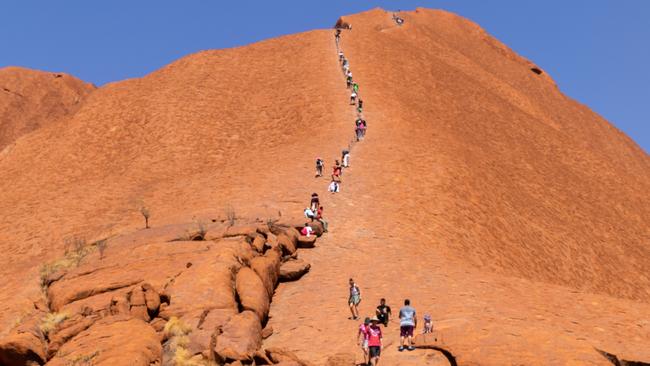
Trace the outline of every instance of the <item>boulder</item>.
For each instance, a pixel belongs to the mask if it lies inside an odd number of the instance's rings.
[[[223,235],[224,239],[226,237],[243,236],[247,236],[254,237],[257,232],[257,225],[244,225],[242,226],[231,226],[226,229]]]
[[[50,358],[54,356],[63,345],[71,339],[94,324],[99,318],[99,316],[95,314],[90,316],[84,316],[77,314],[71,318],[67,319],[61,323],[59,327],[52,331],[48,335],[49,342],[48,351],[48,355]]]
[[[255,271],[262,281],[270,298],[272,298],[275,288],[278,282],[279,273],[279,269],[281,261],[280,249],[267,250],[266,255],[253,258],[250,263],[250,267]]]
[[[266,240],[263,235],[256,235],[251,244],[252,248],[259,253],[263,254],[265,246]]]
[[[296,241],[283,232],[282,234],[281,234],[277,236],[277,240],[278,244],[282,251],[284,255],[293,255],[296,251]]]
[[[307,263],[300,259],[286,261],[281,264],[279,276],[279,280],[283,282],[294,281],[300,279],[304,274],[308,272],[311,266],[309,263]]]
[[[217,337],[215,351],[218,355],[227,360],[231,360],[252,361],[262,342],[261,332],[262,330],[260,320],[254,312],[250,311],[245,311],[232,317],[223,328],[223,333]]]
[[[316,235],[306,236],[301,235],[298,239],[297,244],[298,244],[298,248],[313,248],[315,247],[316,239]]]
[[[263,322],[267,317],[270,305],[270,298],[264,284],[255,271],[247,267],[242,267],[236,275],[236,291],[239,297],[240,302],[243,309],[254,311]]]
[[[141,286],[144,291],[145,301],[147,308],[150,313],[157,313],[161,303],[159,294],[154,288],[154,287],[147,283],[146,283]]]
[[[150,320],[145,300],[145,294],[141,286],[135,286],[131,292],[129,297],[130,307],[130,313],[132,317],[140,319],[146,322]]]
[[[47,345],[41,332],[36,322],[29,322],[30,324],[24,323],[8,335],[0,340],[0,365],[7,366],[18,366],[43,364],[47,359]]]
[[[48,362],[48,366],[65,366],[83,359],[87,364],[98,365],[121,365],[148,366],[153,363],[160,363],[162,351],[160,341],[153,328],[141,320],[122,316],[111,316],[97,321],[87,329],[83,331],[62,346],[54,357]]]
[[[310,223],[315,235],[319,237],[324,233],[324,228],[323,224],[319,221],[316,220]]]
[[[273,333],[274,331],[273,327],[269,325],[267,325],[262,331],[262,338],[265,339],[269,338]]]

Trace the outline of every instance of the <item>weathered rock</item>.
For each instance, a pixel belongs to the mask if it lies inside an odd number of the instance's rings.
[[[262,330],[262,338],[264,339],[268,338],[273,334],[274,330],[272,326],[268,325]]]
[[[131,292],[129,297],[130,307],[130,313],[132,317],[140,319],[146,322],[150,321],[150,318],[146,304],[145,298],[145,294],[141,286],[135,286]]]
[[[289,281],[294,281],[299,279],[306,273],[310,270],[311,264],[307,263],[300,259],[290,260],[282,263],[280,267],[279,280],[284,282]]]
[[[264,285],[271,299],[278,281],[279,273],[279,268],[281,261],[280,249],[272,249],[267,251],[265,255],[256,257],[251,260],[250,266],[258,275],[264,284]]]
[[[253,237],[257,232],[257,225],[246,225],[244,226],[231,226],[226,229],[223,235],[223,237],[245,236],[249,236]]]
[[[260,348],[262,340],[260,320],[254,312],[250,311],[245,311],[231,318],[223,328],[223,333],[217,337],[216,353],[225,359],[236,360],[252,361],[256,351]]]
[[[158,311],[161,302],[159,293],[149,284],[145,282],[142,286],[144,292],[146,305],[149,312],[154,313]]]
[[[297,244],[298,244],[298,248],[313,248],[315,247],[316,239],[316,235],[306,236],[301,235],[298,239]]]
[[[435,331],[434,333],[420,334],[416,334],[414,341],[415,345],[418,346],[439,345],[437,337]]]
[[[125,315],[130,314],[130,307],[126,296],[116,296],[111,299],[109,310],[111,315]]]
[[[167,320],[160,318],[155,318],[150,322],[150,326],[157,332],[162,332],[164,329]]]
[[[283,348],[274,347],[270,347],[265,350],[268,357],[274,364],[279,364],[286,363],[289,365],[296,364],[302,366],[306,366],[306,364],[302,361],[292,352]]]
[[[315,235],[319,237],[324,233],[324,228],[323,224],[319,221],[316,221],[316,220],[312,222],[311,221],[310,225],[312,228]]]
[[[0,365],[7,366],[18,366],[43,364],[47,358],[47,345],[40,329],[40,319],[46,314],[41,311],[35,311],[26,318],[18,327],[14,329],[5,337],[0,340]]]
[[[99,318],[97,315],[85,316],[78,314],[62,322],[59,327],[48,334],[49,343],[48,348],[48,357],[50,358],[54,356],[63,345],[78,334],[92,326]]]
[[[263,322],[265,320],[268,314],[270,303],[269,295],[262,281],[255,271],[247,267],[242,267],[237,274],[236,279],[236,290],[241,304],[244,309],[254,311]]]
[[[277,236],[277,240],[278,244],[282,251],[284,255],[293,255],[296,251],[296,241],[283,232],[282,234],[281,234]]]
[[[48,366],[65,366],[81,360],[93,365],[121,365],[148,366],[152,363],[161,361],[162,349],[156,332],[146,323],[138,319],[121,316],[112,316],[97,321],[89,328],[83,331],[61,347],[54,358],[48,362]]]
[[[264,249],[266,241],[266,239],[261,235],[256,235],[251,245],[258,253],[264,253]]]

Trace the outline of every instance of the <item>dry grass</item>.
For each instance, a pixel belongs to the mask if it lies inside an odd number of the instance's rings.
[[[46,337],[51,331],[56,329],[57,326],[69,317],[68,313],[62,312],[64,313],[48,313],[42,320],[40,325],[40,329]]]
[[[169,340],[169,348],[174,351],[174,366],[217,366],[214,362],[207,360],[200,355],[194,355],[186,348],[189,344],[189,339],[188,335],[192,332],[192,327],[186,324],[181,320],[176,317],[171,317],[164,327],[164,334]]]
[[[95,351],[94,353],[81,355],[76,356],[67,362],[66,366],[82,366],[93,365],[95,364],[93,360],[99,353],[99,351]]]
[[[80,265],[84,258],[94,250],[100,246],[96,245],[86,245],[85,239],[77,237],[69,238],[64,241],[64,256],[61,258],[52,262],[42,265],[40,269],[40,273],[41,287],[45,290],[49,284],[49,277],[54,273],[60,270],[76,267]]]
[[[225,209],[226,216],[229,226],[234,226],[236,219],[236,214],[235,210],[232,205],[228,205]]]

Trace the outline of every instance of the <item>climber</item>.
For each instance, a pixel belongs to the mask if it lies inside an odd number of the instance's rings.
[[[355,105],[356,103],[357,93],[353,91],[351,94],[350,99],[350,105]]]
[[[346,79],[346,87],[349,88],[351,87],[353,81],[352,76],[348,76]]]
[[[313,221],[316,216],[316,214],[310,208],[306,208],[304,211],[304,216],[312,221]]]
[[[328,230],[328,225],[327,221],[323,218],[323,213],[324,207],[322,206],[320,206],[317,211],[315,217],[316,220],[320,222],[323,226],[323,232],[327,232]]]
[[[397,14],[393,13],[393,19],[396,23],[396,24],[401,26],[404,22],[404,19],[398,16]]]
[[[332,176],[332,180],[329,186],[328,187],[328,191],[332,193],[338,193],[340,190],[340,185],[337,181],[334,176]]]
[[[357,343],[361,346],[364,356],[364,365],[366,365],[370,362],[368,358],[368,328],[370,325],[371,319],[368,317],[366,317],[363,323],[359,327],[357,335]],[[360,336],[363,336],[363,338],[360,342]]]
[[[360,115],[362,113],[363,109],[363,101],[359,96],[357,104],[358,106],[357,111]]]
[[[333,176],[338,177],[340,177],[342,174],[342,168],[338,160],[336,160],[333,169]]]
[[[310,208],[312,212],[316,212],[318,208],[320,205],[319,198],[317,193],[312,193],[311,198]]]
[[[400,310],[399,314],[400,322],[400,345],[398,349],[401,353],[405,348],[405,339],[406,341],[406,348],[410,351],[414,350],[413,341],[413,334],[414,330],[417,326],[417,321],[416,312],[414,308],[410,306],[410,300],[405,298],[404,302],[404,306]]]
[[[424,322],[422,334],[432,333],[433,331],[433,326],[431,317],[429,314],[425,314],[424,317]]]
[[[358,307],[361,301],[361,297],[360,290],[352,278],[349,278],[349,295],[348,304],[352,315],[351,319],[355,320],[359,318],[359,314]]]
[[[323,172],[324,162],[320,157],[317,157],[316,160],[316,177],[321,177]]]
[[[338,52],[339,58],[339,62],[342,62],[344,58],[344,53],[341,51]]]
[[[341,31],[340,29],[336,29],[335,36],[335,40],[337,44],[338,45],[340,38]]]
[[[379,361],[380,356],[383,346],[382,342],[383,338],[381,329],[378,325],[379,321],[377,317],[372,317],[370,326],[367,328],[368,332],[368,347],[369,351],[370,365],[377,366]]]
[[[381,324],[382,323],[386,328],[388,325],[389,319],[392,314],[392,312],[390,306],[386,305],[386,301],[384,298],[380,299],[380,305],[377,306],[376,310],[376,314]]]
[[[301,235],[309,237],[313,233],[313,229],[309,226],[309,223],[305,223],[304,227],[300,230]]]
[[[342,163],[343,167],[348,168],[349,166],[349,164],[350,154],[348,149],[342,151]]]
[[[356,93],[358,93],[359,89],[359,85],[356,83],[354,83],[353,86],[353,91]]]

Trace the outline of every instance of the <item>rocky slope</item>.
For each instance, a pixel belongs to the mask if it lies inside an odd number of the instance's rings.
[[[359,84],[369,128],[366,140],[352,146],[352,167],[344,171],[342,193],[322,198],[332,228],[313,249],[300,255],[313,267],[300,282],[280,285],[272,299],[268,324],[275,330],[264,342],[263,349],[287,348],[307,363],[341,365],[361,361],[353,340],[358,324],[347,319],[346,282],[354,276],[364,292],[361,312],[371,315],[379,297],[386,297],[395,312],[404,298],[411,298],[421,314],[432,313],[439,340],[427,341],[451,353],[458,364],[610,364],[596,348],[629,360],[650,360],[646,345],[650,340],[650,280],[643,271],[650,263],[650,158],[626,136],[585,107],[564,96],[544,70],[514,53],[469,21],[449,13],[424,9],[400,14],[406,22],[398,27],[388,11],[376,10],[342,18],[354,28],[343,32],[341,44]],[[323,30],[279,38],[240,48],[193,54],[145,77],[108,85],[92,93],[80,109],[57,128],[45,127],[21,139],[0,158],[1,181],[0,199],[3,258],[0,321],[10,338],[26,332],[40,298],[39,268],[57,258],[79,238],[96,245],[105,237],[127,238],[141,223],[140,207],[147,206],[155,229],[192,218],[222,220],[232,216],[273,220],[300,213],[312,191],[324,193],[327,181],[313,178],[313,159],[320,154],[330,164],[351,141],[354,114],[337,59],[332,32]],[[77,307],[75,325],[90,321],[103,332],[143,333],[133,351],[144,362],[163,362],[165,340],[156,338],[161,310],[148,308],[147,292],[163,293],[170,274],[191,261],[186,277],[204,267],[206,272],[186,279],[191,285],[178,290],[188,307],[203,289],[200,278],[222,274],[223,268],[249,267],[218,251],[241,250],[214,237],[216,247],[182,241],[175,248],[149,239],[110,259],[90,258],[46,287],[49,312],[92,297],[98,283],[113,292],[89,312]],[[434,349],[397,353],[397,325],[393,322],[387,329],[382,363],[403,365],[450,364],[450,359]],[[84,357],[95,352],[75,354],[98,334],[76,332],[47,356],[55,363],[63,356]],[[248,310],[233,306],[238,299],[211,308],[228,310],[223,322],[240,315],[245,324],[267,312],[264,300]],[[133,273],[106,272],[105,263],[132,263]],[[139,273],[139,260],[161,268],[154,274]],[[252,241],[244,250],[250,258],[261,255]],[[165,251],[187,249],[178,263]],[[203,353],[208,337],[191,355]],[[52,348],[52,338],[35,339]],[[234,281],[229,289],[246,291]],[[198,322],[190,334],[202,334]],[[241,278],[256,279],[246,269]]]
[[[85,98],[96,87],[66,74],[45,72],[15,67],[0,68],[0,151],[20,137],[37,129],[42,126],[56,121],[72,114],[78,109]]]

